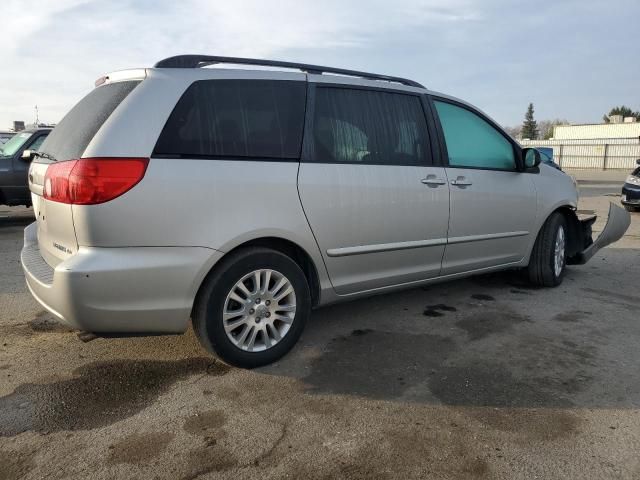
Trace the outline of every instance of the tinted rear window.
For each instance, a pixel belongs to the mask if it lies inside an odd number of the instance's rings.
[[[58,160],[64,160],[80,158],[87,146],[100,128],[115,109],[141,81],[125,81],[108,84],[98,87],[93,90],[71,109],[46,139],[40,150],[53,156]]]
[[[270,158],[297,159],[300,155],[304,119],[306,88],[305,82],[258,80],[204,80],[193,83],[182,96],[170,116],[155,147],[154,154],[181,157],[226,158]]]
[[[388,92],[340,88],[323,87],[317,89],[315,107],[313,134],[314,134],[314,154],[311,161],[326,163],[350,163],[396,165],[423,165],[431,162],[426,120],[419,96]]]

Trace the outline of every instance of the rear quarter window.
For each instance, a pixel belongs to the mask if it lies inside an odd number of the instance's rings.
[[[51,155],[58,160],[66,160],[80,158],[86,148],[100,128],[118,106],[141,81],[122,81],[103,85],[94,89],[72,108],[48,136],[42,145],[40,150]]]
[[[193,83],[182,96],[165,124],[154,150],[154,155],[174,157],[229,158],[261,158],[298,159],[300,155],[305,109],[306,83],[297,81],[248,80],[201,80]]]

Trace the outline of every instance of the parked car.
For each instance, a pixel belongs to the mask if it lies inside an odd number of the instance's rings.
[[[2,130],[1,132],[0,130],[0,147],[4,144],[15,135],[15,132],[11,131],[6,131]]]
[[[244,367],[262,366],[280,358],[297,342],[313,307],[408,287],[499,270],[524,268],[533,284],[550,287],[561,284],[567,263],[584,264],[598,249],[622,236],[631,219],[624,209],[612,205],[606,229],[594,243],[590,236],[594,217],[581,219],[576,215],[577,191],[569,176],[550,168],[539,168],[540,154],[534,149],[522,149],[498,124],[472,105],[403,78],[286,62],[189,55],[163,59],[152,68],[112,73],[99,79],[95,88],[69,112],[48,137],[30,168],[30,185],[37,221],[26,228],[21,260],[31,293],[46,309],[75,328],[100,334],[183,333],[190,320],[202,344],[227,362]],[[203,67],[218,62],[272,67],[253,70]]]
[[[622,189],[622,194],[621,201],[622,203],[628,211],[636,211],[640,210],[640,158],[636,162],[638,167],[632,171],[630,175],[626,179]]]
[[[25,130],[17,133],[5,143],[0,146],[0,204],[9,205],[31,205],[31,196],[28,184],[27,174],[32,157],[32,152],[38,150],[51,130],[47,128]]]
[[[558,170],[563,171],[562,170],[558,163],[556,163],[553,157],[553,148],[547,147],[538,147],[536,148],[539,152],[541,157],[541,162],[554,168]]]

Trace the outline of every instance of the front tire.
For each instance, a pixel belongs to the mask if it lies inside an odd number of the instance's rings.
[[[269,364],[279,359],[292,349],[299,338],[310,315],[311,307],[311,296],[306,278],[300,267],[288,255],[266,248],[247,248],[238,251],[223,259],[203,285],[196,300],[193,317],[193,326],[197,336],[204,347],[227,363],[244,368],[253,368]]]
[[[631,205],[623,205],[625,209],[629,212],[633,212],[632,213],[640,210],[639,208]]]
[[[535,285],[547,287],[555,287],[561,284],[563,279],[566,267],[566,250],[568,242],[567,232],[568,233],[565,217],[561,213],[555,212],[546,221],[541,230],[535,243],[527,269],[527,274],[530,282]]]

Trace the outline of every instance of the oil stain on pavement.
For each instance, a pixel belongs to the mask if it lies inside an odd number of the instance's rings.
[[[528,317],[514,312],[490,311],[477,313],[456,322],[456,326],[466,331],[467,335],[456,334],[448,336],[372,330],[364,334],[355,331],[348,335],[336,337],[330,342],[326,351],[312,361],[310,373],[304,378],[307,392],[314,394],[343,394],[375,399],[394,400],[468,407],[518,408],[565,408],[573,406],[573,395],[582,390],[591,380],[586,370],[588,360],[581,355],[582,349],[573,349],[545,338],[530,338],[526,346],[508,346],[523,352],[504,363],[499,353],[491,359],[465,354],[469,346],[492,335],[509,334],[515,325],[531,322]],[[541,355],[551,363],[543,368],[532,367],[531,362]],[[496,349],[494,342],[489,340],[490,349]],[[580,383],[575,379],[577,375],[581,378]],[[564,423],[571,424],[571,418]]]
[[[209,358],[191,358],[177,361],[145,361],[123,360],[87,364],[75,370],[73,378],[46,384],[23,384],[10,394],[0,398],[0,437],[12,437],[28,430],[43,433],[65,430],[84,430],[106,426],[138,413],[150,404],[175,382],[192,374],[224,375],[231,368]]]
[[[45,311],[42,311],[32,320],[28,324],[32,331],[40,333],[68,333],[73,331],[73,329],[57,321],[52,315]]]
[[[456,346],[452,339],[436,335],[422,334],[415,335],[404,333],[372,330],[364,335],[355,333],[345,336],[338,337],[329,344],[329,351],[313,360],[311,373],[305,380],[311,391],[315,393],[329,393],[357,395],[380,399],[398,398],[403,395],[408,386],[424,381],[425,373],[440,366]]]
[[[495,299],[493,296],[485,294],[472,294],[471,297],[472,298],[479,301],[495,301]]]
[[[588,317],[586,316],[592,315],[592,312],[586,311],[574,310],[572,311],[564,312],[554,316],[554,320],[556,321],[568,323],[576,323],[584,319]]]
[[[423,312],[423,315],[430,317],[439,317],[445,314],[441,312],[456,312],[458,308],[450,306],[443,304],[437,304],[435,305],[427,306]]]
[[[189,452],[189,471],[181,479],[186,480],[191,480],[213,472],[228,470],[239,465],[236,457],[225,447],[218,442],[227,436],[227,432],[223,428],[227,421],[226,415],[220,410],[213,409],[195,414],[186,419],[182,429],[188,433],[202,437],[204,444],[194,449]]]
[[[429,383],[432,393],[443,403],[449,405],[507,407],[568,407],[572,404],[562,396],[550,390],[540,388],[539,382],[534,379],[526,378],[517,378],[502,365],[484,361],[477,361],[470,364],[444,367],[439,370]]]
[[[161,455],[175,435],[168,432],[152,432],[148,433],[134,433],[120,440],[109,447],[109,463],[116,464],[120,464],[124,463],[131,464],[138,464],[147,462]]]
[[[218,443],[218,441],[226,437],[227,433],[222,427],[227,423],[226,415],[221,411],[215,409],[195,414],[188,418],[184,424],[183,429],[188,433],[203,437],[207,447],[210,447]]]
[[[466,331],[470,340],[480,340],[492,334],[501,333],[511,330],[513,326],[524,322],[530,322],[529,317],[513,312],[496,310],[477,313],[466,317],[456,322],[456,326]]]

